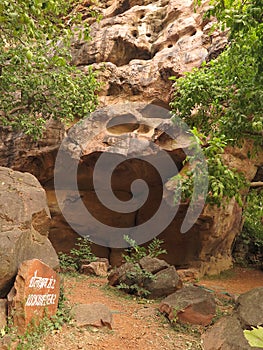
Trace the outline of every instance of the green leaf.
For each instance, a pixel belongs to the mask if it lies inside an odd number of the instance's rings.
[[[244,330],[244,335],[247,340],[248,341],[250,346],[255,347],[263,348],[263,327],[257,327],[256,329],[254,326],[252,330]]]

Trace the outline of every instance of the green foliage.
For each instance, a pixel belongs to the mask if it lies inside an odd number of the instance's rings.
[[[222,156],[228,140],[226,140],[225,136],[221,134],[221,138],[216,136],[212,136],[208,138],[203,134],[197,132],[196,128],[194,127],[193,131],[195,135],[199,139],[198,143],[202,145],[202,151],[207,160],[208,174],[208,194],[205,201],[210,204],[219,206],[222,205],[224,198],[235,198],[241,207],[242,205],[242,199],[239,190],[245,188],[247,184],[243,174],[233,169],[231,169],[224,164]],[[193,152],[193,155],[186,157],[185,164],[189,161],[196,166],[194,169],[190,169],[183,174],[179,174],[174,177],[174,180],[178,182],[177,190],[175,192],[175,202],[177,202],[181,194],[183,202],[188,202],[192,195],[194,186],[203,188],[202,184],[197,181],[202,181],[202,176],[198,176],[203,172],[202,163],[198,162],[198,152]],[[198,196],[198,191],[196,191],[196,195]],[[199,198],[193,198],[196,200]]]
[[[71,121],[75,118],[83,118],[93,111],[97,103],[97,98],[95,92],[99,87],[94,73],[90,70],[84,72],[71,64],[70,41],[74,33],[72,26],[80,23],[81,17],[72,11],[75,1],[41,0],[22,0],[18,2],[14,0],[3,0],[0,5],[0,120],[3,125],[10,125],[31,135],[36,138],[40,136],[47,119],[52,118]],[[89,30],[87,26],[81,32],[84,39],[89,39]]]
[[[147,297],[150,293],[146,288],[144,288],[145,283],[149,281],[154,280],[154,275],[142,269],[137,265],[135,265],[134,269],[132,272],[128,272],[127,274],[127,278],[131,281],[133,280],[137,282],[131,283],[121,283],[117,285],[117,288],[124,291],[129,294],[135,295],[141,298]]]
[[[198,129],[202,136],[202,147],[208,162],[209,178],[209,193],[207,201],[218,205],[222,203],[223,197],[235,197],[241,205],[239,192],[245,184],[244,177],[233,169],[228,168],[222,160],[222,155],[226,146],[231,145],[240,145],[245,138],[254,139],[255,144],[262,145],[263,125],[263,31],[262,14],[263,0],[242,1],[236,0],[214,0],[211,7],[206,16],[216,16],[221,27],[229,29],[229,44],[223,53],[216,59],[204,64],[200,69],[196,69],[190,73],[186,73],[184,77],[175,80],[174,86],[175,92],[171,106],[175,117],[183,119],[192,128],[193,132]],[[188,199],[193,186],[193,173],[181,179],[183,194]]]
[[[155,238],[149,244],[147,248],[138,245],[135,240],[131,239],[128,235],[124,235],[124,240],[129,244],[131,248],[126,249],[126,254],[123,255],[124,260],[127,262],[133,263],[135,264],[139,262],[139,260],[146,256],[148,256],[153,257],[151,258],[157,257],[162,254],[167,254],[166,250],[161,248],[161,246],[164,242],[162,240]]]
[[[95,255],[91,252],[91,246],[92,242],[87,238],[78,237],[77,241],[76,246],[78,248],[73,248],[70,250],[70,254],[61,253],[61,252],[57,255],[59,255],[60,266],[62,271],[78,271],[82,265],[83,261],[89,262],[96,261],[97,259]]]
[[[243,229],[241,235],[243,242],[248,245],[252,244],[259,248],[263,246],[263,190],[259,191],[260,190],[252,190],[247,197],[246,207],[243,214],[245,219]]]
[[[243,332],[245,337],[249,343],[250,346],[253,347],[263,348],[263,327],[259,326],[257,327],[253,327],[253,329],[251,330],[244,330]]]

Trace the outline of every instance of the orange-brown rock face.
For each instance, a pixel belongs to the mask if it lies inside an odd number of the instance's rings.
[[[100,72],[100,79],[104,82],[100,96],[100,105],[106,105],[129,101],[155,102],[166,106],[170,101],[170,91],[172,83],[168,78],[172,76],[180,76],[185,72],[200,66],[202,62],[211,57],[217,55],[226,43],[226,38],[218,33],[210,34],[211,23],[203,20],[205,5],[194,11],[194,5],[192,0],[173,0],[139,1],[140,2],[114,0],[102,11],[104,18],[99,22],[93,23],[91,27],[92,41],[85,43],[76,39],[73,44],[73,62],[85,69],[86,65],[91,65]]]
[[[172,135],[165,133],[174,126],[168,118],[158,118],[156,111],[156,106],[132,103],[123,105],[116,105],[99,109],[88,119],[77,125],[69,132],[69,136],[63,144],[62,149],[70,159],[79,159],[77,175],[78,192],[74,191],[68,187],[66,172],[72,173],[73,168],[69,166],[62,171],[62,181],[56,189],[58,195],[62,194],[63,199],[61,208],[65,217],[70,213],[71,228],[61,214],[56,202],[54,189],[50,187],[47,192],[50,199],[53,220],[51,225],[50,238],[57,250],[69,251],[75,241],[76,234],[72,227],[83,234],[89,235],[91,239],[101,241],[101,245],[94,245],[94,251],[99,256],[109,258],[112,265],[121,265],[123,249],[119,249],[114,245],[118,236],[113,232],[100,229],[98,222],[110,227],[118,229],[129,229],[136,231],[136,227],[149,223],[159,209],[160,204],[164,202],[164,211],[160,221],[166,222],[170,210],[174,210],[175,216],[155,235],[164,240],[164,247],[168,254],[161,257],[171,264],[179,268],[197,268],[201,274],[215,274],[232,266],[231,252],[233,241],[240,230],[242,210],[233,199],[222,208],[205,206],[199,216],[185,234],[180,232],[188,211],[188,205],[181,203],[177,211],[173,207],[173,197],[176,184],[168,180],[183,168],[183,162],[191,147],[191,143],[187,133],[178,132]],[[110,185],[114,195],[123,205],[132,198],[131,184],[137,179],[142,179],[147,183],[149,190],[146,202],[138,208],[129,212],[122,212],[111,207],[111,197],[106,179],[106,171],[117,154],[119,158],[119,162],[112,174]],[[148,226],[144,234],[146,242],[153,237],[152,233],[159,224],[155,223]],[[105,171],[95,173],[95,167],[101,156],[105,157],[103,162]],[[173,165],[165,167],[162,152],[167,152],[172,159]],[[110,202],[109,208],[97,196],[98,188],[101,192],[103,199]],[[79,201],[83,203],[87,211],[78,210]],[[151,163],[154,159],[161,167],[154,169]],[[160,177],[161,170],[166,172],[164,183]],[[93,218],[87,219],[87,212],[91,214]],[[96,187],[94,183],[94,173],[97,181]],[[108,248],[103,246],[103,239]]]
[[[181,76],[222,51],[227,41],[226,36],[218,32],[210,33],[211,24],[202,18],[207,2],[195,12],[192,0],[160,0],[156,1],[112,0],[107,2],[102,0],[103,19],[91,25],[92,40],[86,43],[80,41],[76,38],[72,44],[73,62],[83,70],[88,70],[90,65],[98,72],[99,79],[103,82],[99,97],[100,106],[106,106],[106,110],[99,109],[68,134],[74,142],[68,143],[69,159],[80,159],[77,172],[78,196],[71,188],[61,186],[60,192],[67,190],[68,194],[64,197],[68,212],[74,211],[74,215],[70,219],[74,225],[85,221],[85,215],[75,207],[80,199],[91,215],[105,225],[122,229],[133,228],[148,221],[158,209],[163,195],[163,185],[159,175],[147,162],[155,159],[161,162],[163,158],[158,150],[166,151],[171,157],[174,165],[166,169],[167,213],[172,202],[174,186],[167,187],[168,179],[176,174],[174,164],[180,172],[185,156],[184,150],[189,148],[189,140],[182,134],[176,134],[171,138],[164,132],[157,132],[158,127],[164,131],[169,127],[169,115],[161,118],[151,110],[140,116],[140,112],[123,111],[120,103],[132,102],[153,103],[159,106],[167,107],[171,99],[171,76]],[[232,244],[241,227],[241,209],[233,200],[222,208],[205,208],[193,226],[184,234],[180,233],[188,208],[184,203],[180,205],[176,215],[167,227],[160,230],[159,237],[165,240],[164,247],[169,254],[162,257],[177,267],[186,268],[197,268],[201,274],[217,273],[231,266],[232,262],[231,255]],[[67,222],[58,206],[54,185],[54,167],[59,146],[65,135],[64,126],[51,120],[43,139],[36,143],[21,133],[15,133],[6,128],[0,128],[0,165],[34,174],[46,189],[52,219],[49,236],[57,252],[61,251],[68,252],[74,245],[78,235]],[[124,161],[116,167],[111,180],[112,192],[124,204],[132,199],[131,184],[135,179],[144,179],[149,187],[149,197],[142,206],[128,213],[115,212],[111,206],[102,205],[94,188],[93,179],[95,164],[101,155],[110,154],[109,148],[115,148],[115,154],[120,154]],[[263,165],[262,154],[253,158],[248,158],[248,150],[251,154],[252,144],[245,144],[242,149],[235,148],[226,150],[225,161],[231,166],[245,172],[246,178],[251,181],[254,177],[258,168]],[[94,245],[93,249],[96,256],[109,258],[112,265],[121,265],[123,248],[105,247],[101,239],[101,244]],[[97,187],[105,191],[101,194],[110,201],[110,193],[105,187],[105,181],[103,171],[98,177]],[[83,225],[88,235],[98,235],[98,229],[94,224]],[[128,155],[140,155],[143,159],[124,159]],[[65,168],[65,175],[71,172],[72,168]],[[151,238],[151,230],[143,233]],[[161,221],[167,220],[165,212]],[[132,142],[137,139],[135,149]],[[158,227],[159,221],[152,228]],[[144,117],[146,122],[142,123]]]

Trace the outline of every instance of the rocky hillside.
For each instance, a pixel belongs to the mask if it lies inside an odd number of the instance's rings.
[[[81,198],[90,213],[101,222],[117,229],[131,227],[145,223],[153,214],[160,204],[163,188],[157,173],[151,167],[134,160],[126,160],[125,166],[117,167],[113,180],[113,190],[118,199],[128,201],[131,197],[131,182],[138,177],[148,181],[150,195],[144,206],[131,213],[122,214],[107,209],[97,198],[91,176],[93,173],[96,161],[101,154],[110,154],[114,145],[116,154],[143,155],[145,164],[154,156],[159,157],[159,150],[168,151],[179,172],[183,168],[186,155],[183,151],[191,149],[181,133],[170,139],[165,132],[167,125],[167,117],[158,115],[144,108],[149,103],[169,109],[172,91],[171,76],[179,77],[222,51],[227,41],[224,33],[210,31],[212,23],[203,19],[206,3],[196,12],[192,1],[172,0],[144,1],[114,0],[109,2],[102,2],[100,9],[103,17],[99,22],[91,21],[91,41],[85,42],[75,39],[72,45],[73,62],[84,71],[88,71],[90,66],[97,70],[102,86],[99,96],[100,107],[105,107],[94,112],[90,119],[85,120],[70,131],[66,152],[70,160],[80,159],[77,177],[80,193],[77,197],[71,196],[71,204]],[[232,200],[221,208],[205,207],[199,218],[186,234],[180,234],[180,227],[187,213],[187,206],[181,203],[177,215],[166,228],[162,229],[159,236],[165,242],[164,247],[168,253],[165,259],[178,268],[196,268],[202,274],[214,274],[230,267],[232,263],[231,251],[233,243],[242,226],[242,209]],[[64,218],[58,205],[54,190],[54,170],[57,152],[66,133],[64,126],[60,122],[50,121],[43,138],[35,143],[27,136],[21,133],[16,133],[5,127],[0,127],[0,134],[3,141],[0,148],[0,165],[35,175],[47,192],[49,207],[52,216],[49,237],[57,251],[69,251],[75,243],[77,234]],[[254,159],[248,159],[247,155],[252,145],[248,143],[241,149],[229,149],[225,157],[228,164],[244,171],[248,180],[252,181],[263,162],[263,154]],[[123,249],[104,247],[102,241],[93,248],[98,256],[109,258],[112,265],[120,265]],[[82,225],[88,235],[96,234],[97,226],[83,220],[77,210],[71,223]],[[123,111],[122,103],[136,102],[128,111]],[[169,169],[164,182],[177,173]],[[159,147],[158,151],[150,149],[147,145],[151,142]],[[130,141],[135,138],[138,142],[135,152]],[[120,117],[118,124],[122,127],[114,128],[115,119]],[[85,11],[85,1],[80,9]],[[65,174],[70,173],[70,169],[65,168]],[[155,131],[161,125],[161,133]],[[64,191],[70,188],[59,188]],[[101,180],[100,185],[105,186]]]

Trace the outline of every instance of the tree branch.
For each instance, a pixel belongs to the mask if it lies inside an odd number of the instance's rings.
[[[259,181],[257,182],[252,182],[250,183],[250,187],[254,187],[252,188],[259,187],[263,187],[263,181]]]

